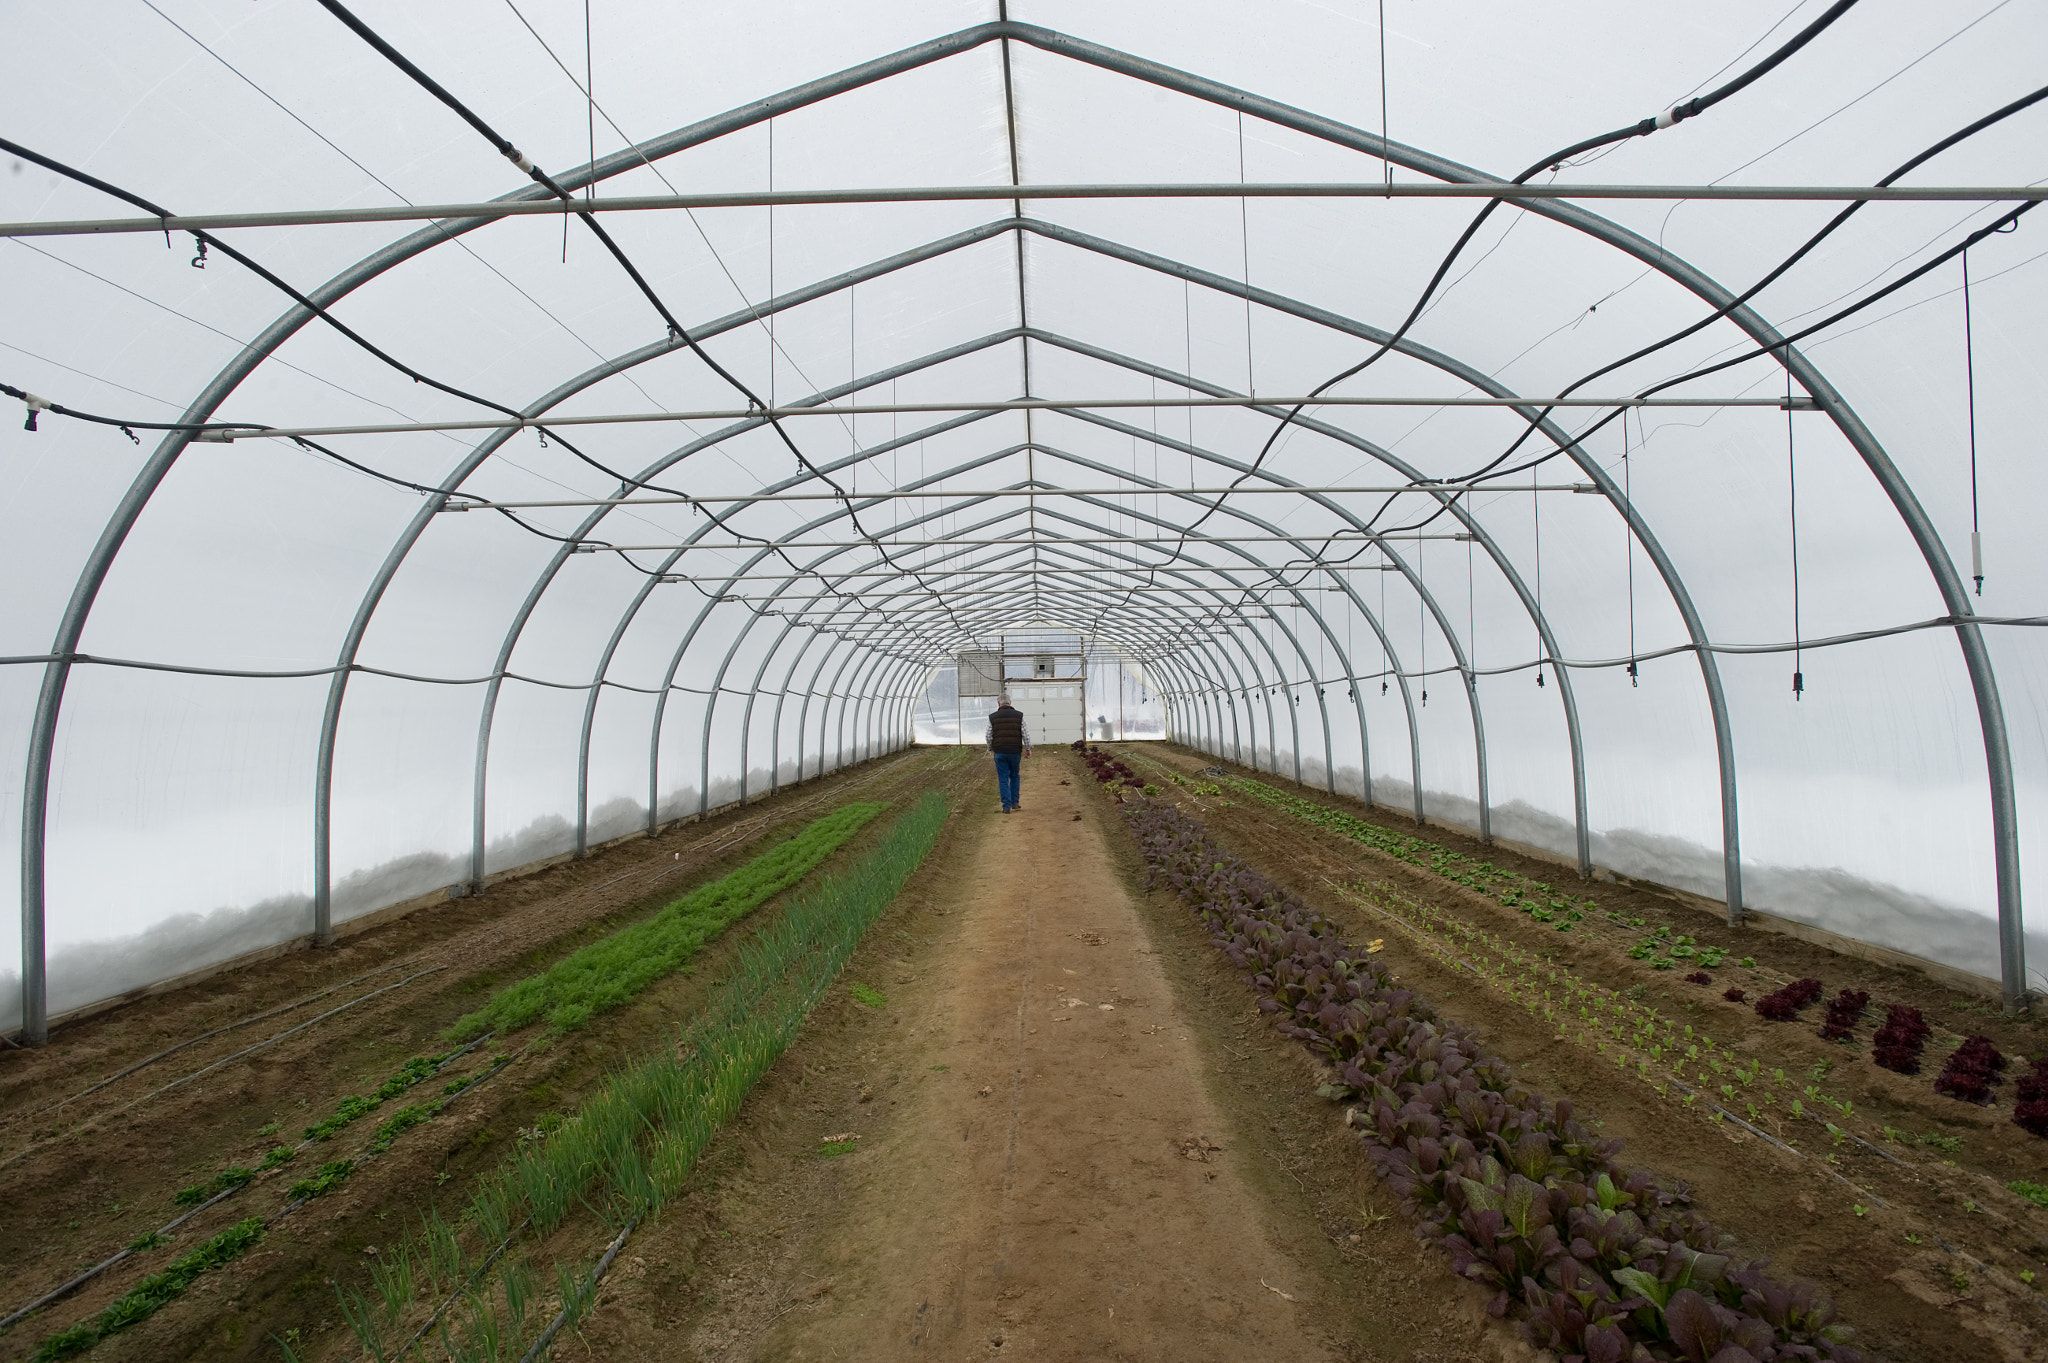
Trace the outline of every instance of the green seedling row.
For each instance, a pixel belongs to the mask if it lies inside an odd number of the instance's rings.
[[[262,1218],[253,1217],[235,1224],[171,1263],[165,1269],[146,1278],[96,1316],[44,1339],[31,1357],[31,1363],[49,1363],[87,1351],[103,1339],[139,1323],[182,1294],[205,1272],[224,1266],[262,1238],[266,1227]]]
[[[420,1232],[372,1269],[374,1298],[353,1289],[341,1290],[343,1310],[369,1358],[399,1357],[388,1342],[422,1292],[448,1304],[430,1323],[450,1357],[519,1357],[535,1295],[533,1269],[513,1255],[488,1291],[476,1287],[478,1275],[523,1232],[546,1235],[584,1207],[616,1230],[655,1214],[682,1186],[710,1139],[797,1035],[804,1019],[839,973],[864,934],[931,850],[948,811],[944,797],[928,791],[856,866],[823,879],[794,896],[784,913],[739,950],[734,974],[669,1049],[617,1072],[573,1115],[530,1132],[518,1153],[477,1188],[459,1227],[430,1211]],[[585,1306],[592,1285],[564,1264],[556,1268],[559,1309],[572,1317]]]
[[[698,887],[644,920],[579,949],[546,970],[499,990],[484,1007],[462,1018],[448,1032],[451,1039],[467,1039],[488,1030],[510,1032],[545,1017],[553,1034],[575,1030],[595,1015],[624,1005],[651,985],[686,964],[707,942],[775,895],[795,884],[882,811],[883,803],[855,801],[827,815],[720,879]]]
[[[1426,839],[1403,834],[1248,778],[1224,777],[1227,786],[1311,824],[1318,825],[1409,864],[1425,869],[1565,932],[1596,907],[1591,898],[1566,894],[1547,884],[1479,858],[1452,851]]]
[[[1738,1054],[1717,1043],[1704,1028],[1667,1016],[1627,992],[1601,986],[1550,959],[1435,907],[1401,895],[1382,882],[1339,887],[1339,894],[1400,924],[1417,944],[1449,965],[1477,974],[1488,986],[1507,995],[1564,1041],[1591,1050],[1595,1057],[1690,1109],[1706,1093],[1708,1115],[1716,1105],[1761,1126],[1782,1128],[1787,1119],[1825,1127],[1834,1146],[1857,1137],[1840,1124],[1854,1116],[1854,1100],[1837,1096],[1824,1082],[1831,1066],[1824,1062],[1801,1075]]]

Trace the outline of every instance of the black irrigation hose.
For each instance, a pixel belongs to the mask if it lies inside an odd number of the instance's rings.
[[[1533,163],[1508,183],[1521,184],[1546,167],[1554,171],[1567,161],[1601,147],[1650,134],[1701,113],[1750,85],[1796,53],[1856,4],[1858,0],[1840,0],[1772,54],[1717,89],[1628,126],[1582,140]],[[1489,199],[1451,248],[1397,330],[1364,359],[1318,385],[1309,395],[1310,399],[1376,363],[1400,343],[1419,318],[1459,256],[1491,214],[1506,201]],[[1305,401],[1293,407],[1268,436],[1251,466],[1231,484],[1234,488],[1256,474],[1282,434],[1310,403]],[[1182,541],[1224,505],[1221,497],[1185,530]]]
[[[711,371],[745,397],[750,407],[769,412],[769,405],[743,381],[713,358],[675,317],[618,244],[589,211],[573,209],[576,199],[508,140],[337,0],[318,0],[324,8],[484,137],[507,159],[562,202],[581,219],[625,271],[665,322],[670,337],[690,349]],[[764,418],[801,467],[839,496],[855,532],[875,546],[883,561],[925,586],[917,570],[902,568],[890,558],[887,548],[861,525],[850,494],[804,454],[777,417]],[[951,614],[952,608],[938,592],[930,592]],[[1838,0],[1836,10],[1846,9],[1857,0]],[[955,615],[954,623],[965,628]]]
[[[593,1301],[598,1284],[640,1221],[639,1214],[634,1214],[613,1240],[587,1280],[580,1296],[580,1301],[586,1303]],[[572,1309],[580,1316],[581,1309],[565,1302],[561,1310],[522,1357],[521,1363],[536,1363],[543,1358],[561,1330],[570,1323]]]
[[[318,1023],[376,997],[446,968],[435,966],[373,991],[212,1063],[92,1119],[97,1121],[127,1110],[199,1078],[231,1062],[268,1047]],[[0,1169],[9,1166],[48,1144],[78,1133],[78,1129],[35,1142],[0,1161]]]
[[[194,264],[203,262],[209,245],[239,262],[370,354],[415,381],[498,412],[524,425],[532,424],[545,440],[551,436],[578,459],[619,482],[622,487],[649,490],[683,497],[729,534],[765,547],[774,547],[767,539],[730,528],[718,513],[702,507],[685,492],[631,477],[607,467],[549,428],[500,403],[439,382],[410,367],[361,336],[276,274],[209,233],[185,228],[202,246]],[[38,411],[44,411],[122,430],[135,440],[134,429],[199,433],[228,430],[258,434],[269,428],[256,423],[163,423],[107,417],[51,403],[14,386],[0,383],[0,392],[23,401],[30,407],[24,429],[35,430]],[[166,219],[172,214],[151,201],[1,137],[0,149]],[[295,442],[373,477],[430,496],[446,496],[440,489],[426,487],[373,469],[308,440],[294,437]],[[707,355],[673,320],[656,299],[673,332],[718,373],[741,390],[753,406],[762,407],[760,400]],[[802,457],[781,427],[771,419],[771,423],[800,461],[844,499],[848,494]],[[619,550],[619,557],[643,575],[656,576]],[[775,551],[794,570],[802,572],[784,550]],[[594,230],[610,244],[601,227],[585,213]],[[641,277],[614,247],[637,282]],[[542,177],[559,194],[563,192]]]
[[[19,1320],[62,1298],[138,1251],[131,1244],[1,1319],[0,1331],[4,1331]],[[178,1226],[240,1192],[251,1184],[243,1183],[228,1187],[188,1210],[153,1232],[154,1236],[165,1237]],[[448,1065],[491,1039],[494,1033],[487,1033],[473,1042],[446,1056],[429,1074],[437,1074]],[[294,1200],[265,1221],[269,1224],[301,1206],[309,1199]],[[461,1091],[466,1092],[482,1083],[504,1065],[496,1065]],[[315,1142],[307,1138],[294,1147],[294,1154]]]
[[[1565,397],[1597,378],[1691,336],[1741,307],[1799,262],[1868,202],[1855,201],[1755,284],[1699,321],[1590,373],[1560,391]],[[2009,231],[2019,217],[2035,205],[2029,202],[1887,287],[1813,325],[1775,343],[1658,384],[1637,396],[1645,396],[1750,359],[1777,351],[1882,299],[1993,233]],[[1879,187],[1887,186],[1944,150],[2048,98],[2048,87],[2043,87],[1967,125],[1919,153],[1877,182]],[[1530,462],[1494,474],[1495,469],[1538,430],[1538,424],[1555,410],[1546,406],[1507,450],[1468,476],[1421,480],[1418,489],[1437,483],[1469,481],[1474,478],[1506,476],[1536,466]],[[1551,453],[1565,453],[1616,418],[1613,413]]]
[[[101,1090],[136,1072],[185,1048],[224,1033],[289,1012],[328,995],[399,967],[394,962],[281,1006],[205,1032],[157,1052],[124,1068],[113,1075],[79,1092],[26,1115],[37,1116],[53,1111]]]

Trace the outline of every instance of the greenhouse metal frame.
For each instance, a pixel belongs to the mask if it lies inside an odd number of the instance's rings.
[[[582,692],[570,812],[575,856],[593,847],[593,739],[608,690],[653,697],[644,744],[645,830],[715,808],[714,726],[737,726],[737,799],[765,761],[769,791],[828,769],[910,743],[914,706],[939,664],[1012,626],[1059,625],[1113,648],[1157,680],[1176,740],[1336,792],[1340,767],[1356,762],[1360,798],[1374,800],[1375,749],[1405,750],[1405,807],[1425,820],[1425,697],[1431,677],[1455,682],[1478,837],[1496,836],[1485,676],[1532,667],[1488,668],[1472,655],[1465,609],[1421,563],[1426,538],[1467,545],[1497,576],[1541,651],[1532,666],[1552,681],[1569,777],[1570,860],[1584,877],[1597,869],[1586,732],[1604,721],[1574,689],[1575,671],[1637,665],[1655,654],[1577,662],[1522,559],[1465,487],[1336,419],[1108,343],[1036,322],[1026,245],[1081,254],[1245,306],[1247,352],[1253,310],[1346,342],[1382,348],[1517,417],[1631,538],[1683,634],[1660,655],[1693,655],[1711,729],[1722,902],[1732,923],[1746,910],[1737,734],[1720,658],[1794,647],[1717,641],[1685,572],[1605,460],[1559,418],[1570,407],[1494,376],[1494,367],[1283,290],[1243,278],[1028,213],[1013,50],[1027,48],[1479,195],[1626,256],[1723,316],[1785,372],[1785,396],[1726,400],[1818,415],[1841,437],[1917,552],[1943,615],[1914,625],[1954,636],[1983,754],[2000,995],[2017,1008],[2028,992],[2021,882],[2021,798],[1997,666],[1963,571],[1911,481],[1818,363],[1714,274],[1581,202],[1569,183],[1545,191],[1245,89],[1033,23],[1000,17],[739,105],[552,177],[570,195],[803,110],[991,46],[1000,53],[1009,185],[1003,216],[836,272],[603,359],[518,405],[431,484],[365,584],[330,666],[266,669],[142,662],[82,652],[102,589],[164,481],[196,442],[254,442],[263,430],[207,428],[234,394],[317,315],[294,303],[199,390],[142,463],[76,574],[47,650],[5,660],[41,675],[27,727],[20,829],[22,1041],[48,1038],[48,830],[69,686],[81,666],[154,669],[225,678],[326,678],[313,766],[309,938],[324,945],[335,933],[336,751],[356,674],[483,688],[468,789],[467,891],[485,886],[494,730],[508,680]],[[364,661],[386,594],[419,544],[458,513],[476,521],[505,500],[476,493],[472,479],[519,434],[575,430],[574,399],[642,366],[989,243],[1013,245],[1016,322],[757,408],[671,449],[579,507],[512,612],[487,672],[472,676],[406,674]],[[731,529],[742,495],[701,494],[696,526],[665,545],[594,538],[669,470],[813,407],[833,412],[978,355],[1016,352],[1023,361],[1019,392],[866,410],[918,424],[757,482],[744,506],[790,509],[770,535]],[[1434,531],[1382,532],[1360,504],[1221,435],[1195,440],[1157,428],[1163,387],[1320,438],[1436,507]],[[580,554],[649,551],[583,682],[536,678],[515,665],[530,622]],[[480,214],[422,225],[305,293],[324,312],[396,269],[508,217]],[[926,441],[983,438],[976,426],[1011,413],[1026,431],[873,492],[840,482]],[[616,676],[616,659],[645,610],[701,592],[651,685]],[[1156,393],[1110,405],[1034,392],[1033,359],[1060,355]],[[1183,485],[1112,464],[1039,425],[1055,411],[1066,424],[1206,470]],[[883,187],[725,195],[738,206],[901,203],[912,191]],[[664,812],[664,730],[694,727],[694,807]],[[1357,577],[1377,567],[1373,584],[1400,583],[1428,620],[1412,636],[1395,629]],[[162,230],[224,231],[292,214],[166,218]],[[1181,186],[1214,197],[1293,202],[1288,185]],[[695,581],[688,555],[709,546],[733,551],[732,563]],[[1168,188],[1091,185],[1092,197],[1169,200]],[[1023,477],[959,492],[958,481],[1023,461]],[[1367,683],[1393,686],[1399,716],[1368,715]],[[2015,184],[1974,194],[2030,206],[2042,192]],[[533,183],[493,202],[526,206],[555,196]],[[668,713],[678,693],[703,697],[702,720]],[[1323,513],[1313,531],[1286,523],[1296,500]],[[1711,199],[1711,187],[1674,185],[1671,198]],[[898,511],[879,532],[857,518]],[[1068,469],[1094,482],[1062,488]]]

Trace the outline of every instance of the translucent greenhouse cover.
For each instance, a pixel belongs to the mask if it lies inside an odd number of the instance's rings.
[[[1306,783],[1940,962],[2025,990],[2020,871],[2048,854],[2048,584],[2040,400],[2048,370],[2048,224],[2023,197],[1870,201],[1737,309],[1728,309],[1851,204],[1807,197],[1514,198],[1409,196],[1415,184],[1862,187],[2034,91],[2048,67],[2048,10],[2031,0],[1853,3],[1766,74],[1690,118],[1682,110],[1826,18],[1824,0],[1690,4],[1240,0],[675,4],[356,0],[357,31],[315,0],[12,0],[0,180],[9,224],[144,217],[144,231],[16,235],[0,244],[0,377],[35,430],[1,422],[0,844],[22,901],[0,914],[1,1020],[42,1017],[856,762],[912,742],[959,656],[1028,626],[1076,630],[1172,738]],[[1993,120],[1906,173],[1900,186],[2019,187],[2048,177],[2048,102]],[[725,195],[739,204],[215,227],[202,238],[156,217],[558,200],[522,163],[573,197]],[[1125,186],[1097,197],[1002,196],[1014,186]],[[1454,405],[1574,393],[1607,405]],[[1559,152],[1613,128],[1641,131],[1559,163]],[[145,426],[241,423],[234,440]],[[840,202],[763,202],[768,191],[831,191]],[[263,429],[411,427],[263,439]],[[1702,405],[1619,407],[1647,392]]]

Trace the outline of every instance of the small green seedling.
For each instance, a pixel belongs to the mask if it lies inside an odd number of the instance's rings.
[[[1856,1217],[1861,1218],[1867,1215],[1868,1208],[1861,1204],[1852,1204],[1852,1209],[1853,1213]]]
[[[2048,1209],[2048,1186],[2023,1180],[2017,1180],[2006,1184],[2008,1189],[2038,1206]]]
[[[848,990],[856,1001],[867,1007],[878,1008],[886,1005],[886,997],[878,990],[862,983],[851,983]]]

